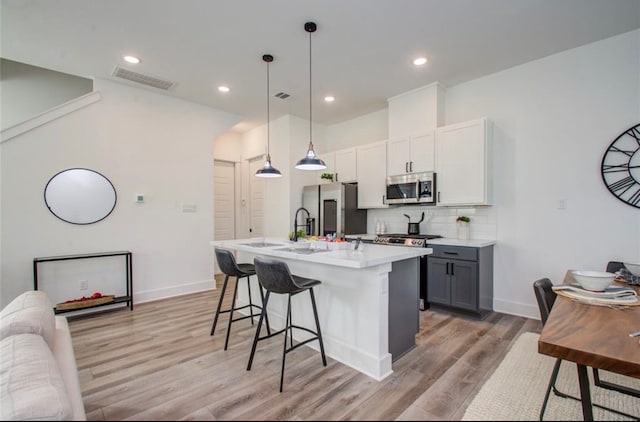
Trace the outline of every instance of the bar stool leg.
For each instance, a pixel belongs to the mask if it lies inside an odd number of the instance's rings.
[[[264,305],[262,309],[257,328],[255,333],[249,360],[247,368],[247,371],[251,370],[252,363],[255,353],[257,344],[259,337],[259,335],[263,321],[267,312],[267,305],[270,294],[270,291],[267,291],[264,302]]]
[[[248,294],[249,303],[249,307],[251,318],[250,318],[252,326],[253,324],[254,326],[254,321],[253,319],[254,315],[253,310],[254,306],[252,303],[252,298],[250,284],[250,277],[248,276],[246,277]]]
[[[266,304],[263,290],[262,286],[259,286],[259,289],[261,297],[262,309],[265,309],[265,319],[267,331],[267,335],[271,335],[270,325],[269,322],[268,318],[268,314],[266,311]]]
[[[210,335],[213,336],[215,331],[222,304],[227,286],[229,275],[226,275],[220,295],[215,315]]]
[[[287,327],[289,327],[289,334],[290,348],[293,348],[293,332],[292,315],[290,309],[289,311],[287,321]],[[291,296],[289,293],[289,308],[290,306],[291,300]],[[286,343],[286,337],[285,339],[285,345]]]
[[[321,351],[323,366],[327,366],[326,358],[324,348],[319,321],[316,304],[313,288],[310,288],[309,291],[311,299],[317,331],[317,335]]]
[[[236,300],[237,295],[238,285],[240,281],[240,277],[236,277],[236,282],[234,287],[234,291],[233,295],[231,308],[230,310],[230,314],[226,336],[224,348],[224,350],[227,350],[229,337],[231,329],[231,325],[233,321],[233,314],[235,306]]]
[[[284,391],[283,390],[283,384],[285,365],[286,356],[287,348],[287,341],[288,333],[290,333],[291,339],[290,341],[292,345],[292,338],[291,315],[291,294],[288,294],[287,315],[287,325],[284,330],[285,338],[283,344],[282,362],[281,369],[280,388],[280,392]]]

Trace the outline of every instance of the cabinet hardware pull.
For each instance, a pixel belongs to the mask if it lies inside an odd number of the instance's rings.
[[[413,161],[409,162],[409,166],[410,172],[413,172],[413,162],[411,162]]]
[[[451,272],[450,276],[451,274],[453,277],[454,273],[454,264],[452,261],[451,266]]]
[[[445,251],[442,253],[449,255],[458,255],[458,252],[453,252]]]
[[[449,275],[449,264],[447,261],[446,266],[446,274]]]
[[[336,178],[336,182],[338,182],[338,173],[336,172],[335,174]]]
[[[405,162],[405,172],[407,173],[409,172],[408,167],[408,162]]]

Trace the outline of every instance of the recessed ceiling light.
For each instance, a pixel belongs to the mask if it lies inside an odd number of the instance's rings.
[[[132,64],[136,64],[140,63],[140,59],[134,56],[128,55],[127,55],[123,57],[125,61]]]
[[[423,65],[427,63],[427,59],[425,57],[422,57],[414,59],[413,63],[418,66]]]
[[[327,96],[324,98],[325,102],[333,102],[335,99],[335,97],[331,96]]]
[[[222,85],[218,87],[218,91],[224,93],[228,93],[230,90],[230,88],[226,86]]]

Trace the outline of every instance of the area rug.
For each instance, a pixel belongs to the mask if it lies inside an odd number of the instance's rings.
[[[491,376],[485,383],[467,408],[462,420],[484,420],[488,421],[507,420],[538,420],[541,407],[553,367],[555,358],[539,354],[537,343],[539,334],[527,332],[520,336]],[[594,386],[590,370],[592,402],[632,415],[640,417],[640,399],[627,395]],[[580,402],[572,399],[558,397],[552,391],[544,416],[544,420],[583,420]],[[563,360],[556,385],[559,390],[579,398],[579,390],[576,364]],[[600,379],[640,389],[640,379],[631,378],[600,370]],[[594,420],[635,420],[594,406],[593,410]]]

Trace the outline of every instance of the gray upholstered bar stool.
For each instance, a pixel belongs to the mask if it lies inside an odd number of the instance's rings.
[[[305,278],[291,274],[288,265],[283,261],[262,257],[254,257],[254,263],[259,282],[266,291],[265,300],[254,339],[247,370],[251,369],[252,364],[258,342],[285,332],[283,350],[280,383],[280,392],[283,392],[283,383],[286,354],[303,345],[318,339],[323,365],[327,365],[313,288],[322,283],[318,280]],[[260,330],[263,320],[266,316],[267,304],[271,293],[288,295],[286,319],[285,326],[282,330],[260,337]],[[316,331],[292,323],[291,308],[291,297],[305,291],[309,291],[316,327]],[[315,335],[293,346],[293,328],[299,329]],[[287,349],[287,337],[290,337],[290,345]]]
[[[256,271],[254,265],[250,263],[237,263],[231,251],[219,248],[215,248],[215,253],[219,267],[225,275],[223,286],[220,295],[210,335],[214,335],[219,316],[221,313],[230,313],[224,348],[224,350],[227,350],[230,332],[232,323],[243,319],[250,318],[252,326],[254,323],[253,317],[259,315],[254,313],[254,308],[262,311],[264,305],[266,309],[264,293],[259,285],[260,294],[263,306],[253,304],[252,299],[250,283],[250,276],[255,275]],[[249,304],[236,308],[236,302],[238,287],[240,279],[246,277],[248,293]],[[236,281],[233,294],[231,307],[225,310],[221,310],[222,305],[230,276],[236,277]],[[234,312],[248,307],[250,314],[240,317],[234,318],[233,314]],[[270,329],[267,316],[265,311],[265,318],[267,318],[267,332],[270,333]]]

